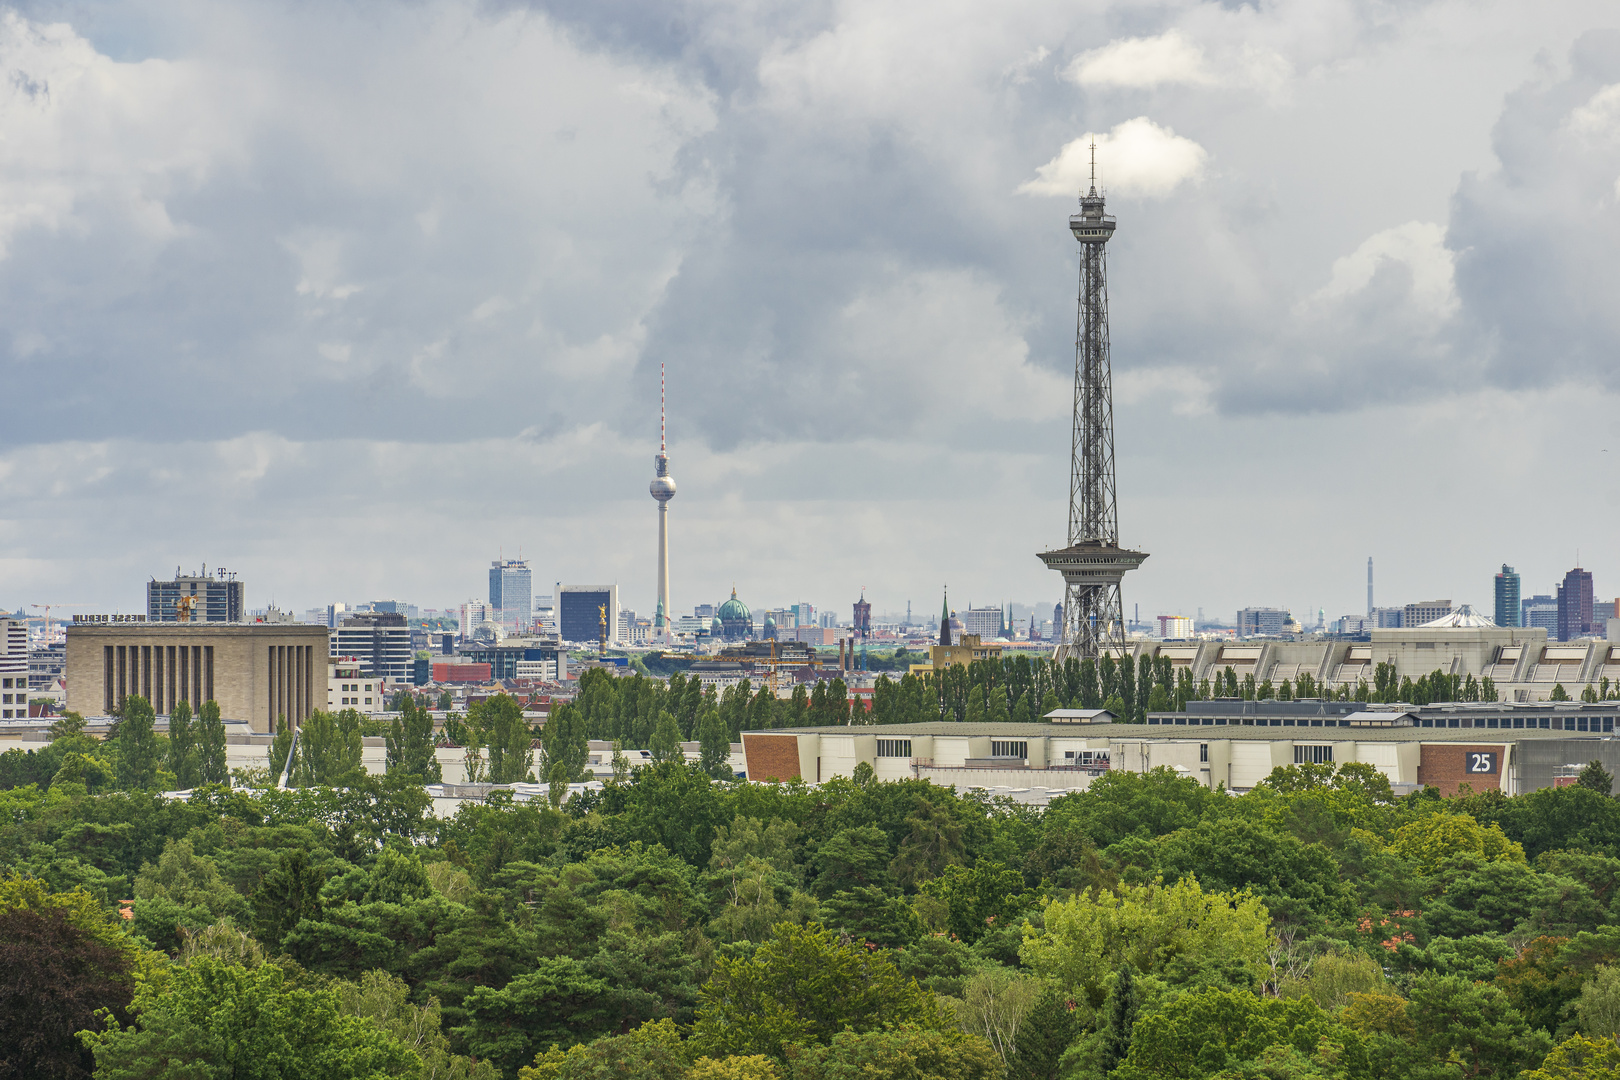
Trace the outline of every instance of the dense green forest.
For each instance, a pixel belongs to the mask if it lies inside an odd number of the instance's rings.
[[[329,740],[279,790],[218,784],[212,708],[176,742],[152,731],[149,706],[131,698],[108,742],[89,740],[70,717],[45,749],[0,756],[0,1076],[133,1078],[364,1077],[715,1080],[1139,1080],[1151,1078],[1615,1077],[1620,1064],[1620,804],[1597,765],[1577,785],[1508,798],[1494,792],[1443,799],[1430,790],[1394,800],[1384,779],[1367,765],[1285,767],[1239,798],[1167,772],[1110,774],[1041,810],[917,781],[877,783],[870,771],[819,786],[730,782],[672,755],[576,797],[517,803],[505,792],[436,820],[422,787],[433,728],[412,708],[389,728],[389,774],[370,778],[348,765],[346,721],[328,716]],[[456,721],[463,737],[511,769],[567,778],[586,728],[678,726],[691,687],[591,683],[532,751],[501,701]],[[156,794],[182,773],[199,783],[184,802]],[[697,692],[693,725],[721,708]]]

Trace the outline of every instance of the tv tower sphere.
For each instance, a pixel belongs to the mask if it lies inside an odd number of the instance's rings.
[[[649,491],[652,496],[661,503],[667,503],[677,493],[677,486],[675,480],[667,474],[668,456],[664,452],[655,456],[655,464],[658,475],[649,483]]]

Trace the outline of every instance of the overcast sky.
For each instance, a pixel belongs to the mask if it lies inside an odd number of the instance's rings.
[[[654,604],[658,371],[669,371],[672,587],[677,612],[737,592],[755,607],[804,600],[845,614],[863,586],[878,610],[936,613],[946,582],[954,605],[1057,600],[1060,584],[1033,556],[1065,528],[1077,251],[1066,228],[1091,138],[1118,231],[1108,249],[1122,540],[1152,554],[1124,585],[1127,609],[1226,617],[1248,603],[1345,614],[1365,608],[1365,558],[1377,559],[1380,605],[1443,597],[1488,608],[1498,564],[1512,562],[1540,593],[1580,558],[1604,599],[1620,592],[1620,20],[1612,3],[1177,3],[573,0],[536,4],[127,2],[0,7],[0,608],[43,602],[142,611],[145,580],[204,562],[240,572],[252,607],[396,598],[432,608],[486,594],[489,560],[521,550],[541,583],[619,583],[624,602],[648,614]]]

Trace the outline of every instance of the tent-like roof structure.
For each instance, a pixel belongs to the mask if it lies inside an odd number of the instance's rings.
[[[1496,625],[1493,619],[1476,613],[1471,605],[1464,604],[1449,614],[1438,619],[1422,624],[1422,628],[1473,628],[1492,627]]]

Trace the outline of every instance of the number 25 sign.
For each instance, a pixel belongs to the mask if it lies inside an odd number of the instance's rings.
[[[1498,754],[1494,752],[1486,752],[1470,751],[1465,753],[1466,772],[1470,774],[1495,774],[1498,770]]]

